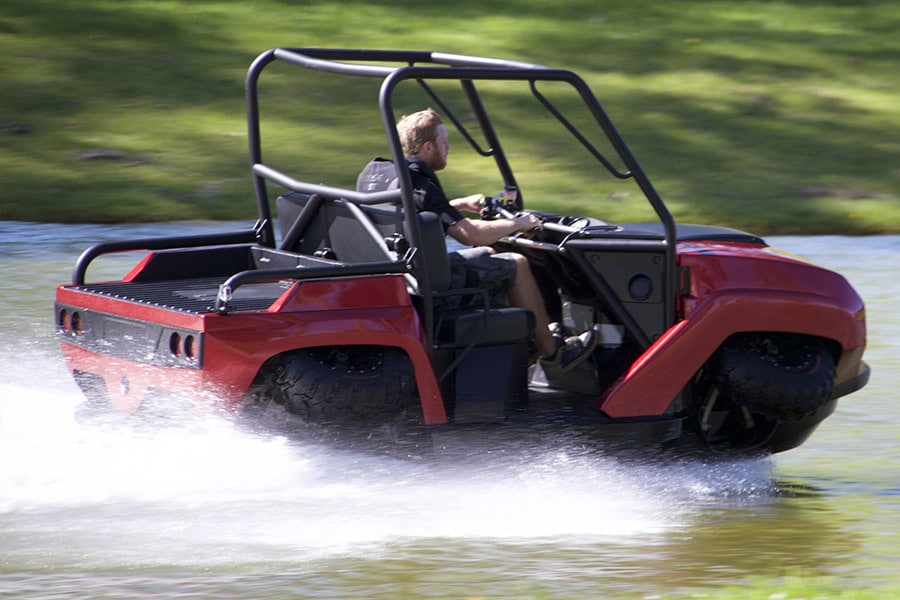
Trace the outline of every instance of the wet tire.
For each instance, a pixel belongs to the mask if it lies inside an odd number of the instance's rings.
[[[266,384],[267,392],[274,401],[282,405],[291,413],[310,423],[328,424],[341,423],[382,423],[395,420],[411,407],[416,396],[415,379],[411,363],[405,353],[397,348],[369,346],[346,346],[300,350],[278,357],[267,367]]]
[[[799,419],[814,412],[830,401],[835,377],[835,360],[823,340],[814,337],[788,334],[756,333],[734,336],[726,341],[713,359],[713,374],[722,394],[730,400],[752,412],[780,419]]]

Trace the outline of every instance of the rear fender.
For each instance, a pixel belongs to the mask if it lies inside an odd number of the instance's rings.
[[[230,409],[239,402],[265,362],[277,355],[304,348],[353,345],[390,346],[402,349],[409,357],[414,369],[425,424],[439,424],[447,421],[443,400],[431,362],[427,344],[415,308],[409,305],[404,307],[386,307],[378,309],[356,309],[305,313],[302,321],[285,314],[270,314],[263,316],[241,316],[241,328],[232,328],[235,317],[209,317],[205,341],[207,357],[217,356],[215,360],[207,358],[207,364],[216,366],[209,370],[207,376],[211,381],[228,382],[228,387],[238,393],[228,394],[227,404]],[[256,331],[266,330],[266,343],[261,345]]]

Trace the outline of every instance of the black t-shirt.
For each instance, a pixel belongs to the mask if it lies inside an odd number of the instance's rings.
[[[446,196],[434,171],[428,164],[415,158],[407,157],[406,161],[409,169],[412,181],[416,206],[419,211],[428,211],[437,213],[445,231],[451,226],[464,218],[460,211],[453,207]]]

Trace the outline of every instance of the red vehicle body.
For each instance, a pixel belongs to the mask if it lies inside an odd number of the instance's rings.
[[[94,245],[79,258],[72,283],[57,288],[57,333],[68,365],[92,407],[138,412],[175,394],[233,409],[271,405],[313,425],[361,428],[399,423],[418,430],[439,427],[521,429],[556,428],[635,445],[686,445],[724,452],[780,452],[800,445],[843,397],[865,385],[869,371],[862,359],[865,342],[864,303],[841,275],[772,249],[757,236],[727,228],[677,225],[585,82],[570,72],[528,64],[438,53],[280,48],[263,53],[251,66],[247,81],[251,165],[260,216],[253,229],[226,234],[123,241]],[[486,83],[527,83],[540,105],[597,159],[599,171],[636,184],[659,218],[657,223],[611,224],[592,218],[537,213],[544,227],[532,235],[503,238],[496,248],[525,254],[541,284],[548,309],[568,334],[594,327],[604,338],[591,357],[561,381],[547,382],[529,361],[533,316],[523,309],[492,305],[479,289],[449,289],[445,239],[433,215],[416,213],[409,175],[399,169],[395,187],[369,193],[320,183],[314,172],[297,180],[262,161],[258,85],[263,69],[278,61],[317,72],[382,79],[379,106],[392,161],[403,164],[393,101],[399,84],[420,86],[479,154],[496,162],[500,185],[519,185],[477,86]],[[547,82],[572,87],[612,149],[602,153],[537,88]],[[146,256],[120,281],[86,282],[87,266],[99,255],[145,249]],[[429,81],[458,84],[485,143],[481,146]],[[273,185],[281,190],[273,213],[268,191]],[[469,298],[448,308],[447,298]]]

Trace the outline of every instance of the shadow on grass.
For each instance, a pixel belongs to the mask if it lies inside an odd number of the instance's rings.
[[[105,221],[181,218],[252,218],[244,132],[243,77],[254,54],[278,44],[427,49],[505,57],[572,69],[591,84],[661,192],[674,204],[677,219],[789,231],[806,212],[816,231],[847,230],[846,215],[820,199],[845,196],[872,199],[877,208],[895,202],[900,176],[896,171],[900,144],[884,132],[898,125],[894,70],[900,58],[900,44],[892,34],[900,27],[900,10],[892,2],[750,2],[627,3],[604,6],[585,0],[558,5],[536,0],[517,0],[490,6],[474,0],[412,8],[392,2],[268,1],[247,5],[220,0],[180,3],[13,0],[0,9],[0,34],[9,42],[11,61],[0,69],[3,107],[0,137],[4,189],[0,218]],[[323,168],[323,179],[336,176],[350,142],[359,127],[360,99],[340,82],[313,91],[273,78],[274,140],[290,142],[289,161]],[[900,229],[897,210],[849,224],[852,232]],[[301,138],[278,138],[279,123],[300,114],[318,125]],[[525,144],[531,133],[523,127],[508,134]],[[125,160],[85,160],[86,156],[125,156]],[[546,188],[566,187],[548,180]],[[538,207],[564,211],[565,206]]]

